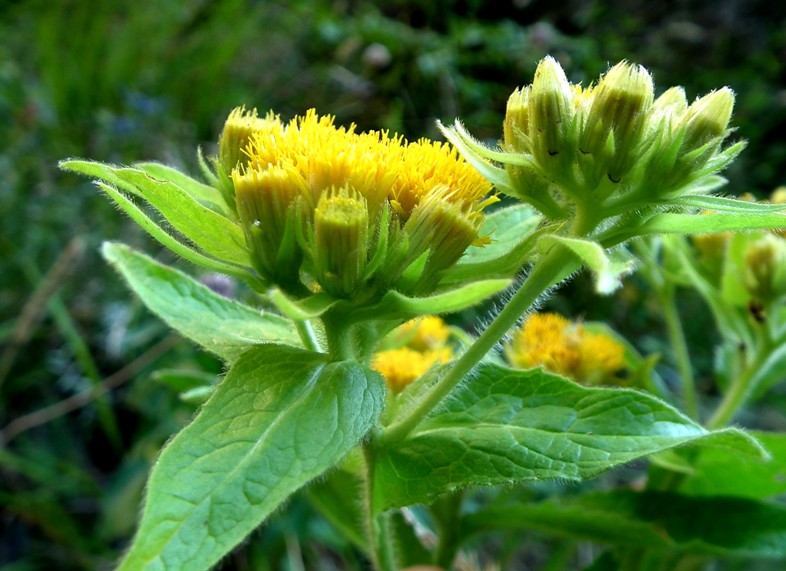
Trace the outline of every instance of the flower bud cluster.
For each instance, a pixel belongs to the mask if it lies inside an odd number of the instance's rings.
[[[235,210],[242,225],[255,269],[263,279],[293,293],[325,291],[338,298],[372,298],[392,288],[408,293],[425,293],[437,286],[442,271],[453,265],[471,244],[483,241],[478,234],[482,218],[481,210],[496,198],[487,196],[492,186],[448,145],[424,140],[411,143],[383,132],[356,133],[354,127],[335,127],[332,116],[319,116],[313,109],[286,124],[273,114],[258,118],[256,112],[237,109],[230,114],[220,140],[219,169],[229,174]]]
[[[644,67],[623,61],[614,66],[593,85],[584,87],[570,83],[560,65],[550,56],[538,64],[532,84],[515,90],[508,100],[500,152],[483,148],[459,126],[447,130],[448,136],[474,159],[475,164],[483,164],[500,190],[531,204],[551,220],[582,220],[572,234],[587,236],[605,220],[633,211],[643,212],[675,206],[675,198],[700,186],[701,179],[721,170],[742,149],[741,143],[724,150],[723,143],[730,132],[729,124],[734,104],[734,93],[728,88],[717,90],[688,104],[683,88],[671,88],[655,99],[652,76]],[[500,163],[503,170],[492,168]]]

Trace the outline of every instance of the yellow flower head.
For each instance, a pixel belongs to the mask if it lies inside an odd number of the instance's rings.
[[[478,209],[479,205],[488,205],[483,201],[490,190],[490,185],[475,169],[460,157],[455,149],[444,143],[422,139],[404,146],[401,158],[401,168],[389,195],[390,201],[397,213],[406,221],[419,203],[439,189],[448,189],[444,196],[446,201],[460,205],[465,211]]]
[[[314,280],[335,295],[351,295],[346,289],[372,277],[358,274],[368,260],[360,259],[348,265],[337,263],[342,257],[375,256],[377,246],[386,248],[395,254],[379,256],[389,265],[377,273],[386,285],[419,292],[433,286],[439,271],[454,263],[469,245],[479,240],[480,211],[495,198],[486,198],[492,186],[446,144],[422,140],[412,143],[380,131],[357,133],[354,126],[337,127],[332,116],[320,116],[313,109],[286,124],[270,113],[263,121],[247,115],[242,109],[233,111],[224,132],[231,133],[239,130],[229,124],[256,125],[258,130],[232,139],[249,141],[242,152],[246,160],[238,161],[232,173],[238,213],[261,274],[277,283],[300,280],[298,271],[320,268]],[[325,224],[325,195],[335,204],[350,198],[363,205],[368,214],[361,216],[368,228],[352,230],[352,236],[362,236],[366,243],[356,244],[353,238],[339,239],[333,231],[317,241],[311,235],[316,224]],[[353,248],[352,252],[332,251],[329,263],[321,260],[326,242],[334,248],[343,240]],[[352,277],[336,276],[334,270],[351,266]],[[281,255],[291,261],[284,275],[278,268]],[[279,219],[273,222],[258,214],[274,213]],[[302,247],[308,245],[300,257],[287,254]],[[320,283],[320,279],[329,273],[331,285]],[[409,269],[406,282],[398,283],[399,278]],[[411,266],[417,260],[426,262],[413,270]],[[251,239],[258,233],[269,234],[266,238]],[[257,252],[264,242],[268,253]],[[272,185],[268,174],[274,171],[276,175]],[[304,268],[294,268],[301,257]]]
[[[550,371],[565,376],[582,383],[592,385],[605,382],[613,382],[615,375],[625,368],[624,347],[608,336],[585,332],[581,325],[573,323],[559,315],[551,313],[535,313],[530,316],[520,329],[516,331],[505,347],[505,353],[510,363],[515,367],[525,369],[541,366]]]
[[[399,328],[399,332],[406,341],[406,345],[411,348],[418,351],[426,351],[444,347],[450,335],[450,330],[444,320],[436,316],[427,316],[406,322]]]
[[[388,386],[393,393],[398,393],[430,369],[434,365],[448,362],[451,357],[451,351],[447,348],[432,351],[420,352],[407,347],[378,352],[374,356],[372,362],[372,368],[380,373],[385,379]]]

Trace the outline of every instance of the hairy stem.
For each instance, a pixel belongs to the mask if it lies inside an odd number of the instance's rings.
[[[734,417],[741,407],[745,404],[755,388],[754,380],[769,355],[769,348],[768,343],[758,347],[756,357],[735,377],[720,404],[706,424],[707,428],[711,430],[717,429],[727,425]]]
[[[374,507],[374,469],[375,457],[373,443],[369,442],[363,446],[363,452],[365,465],[364,484],[364,508],[365,526],[370,557],[375,571],[394,571],[398,568],[395,558],[395,553],[391,543],[390,531],[388,527],[388,517],[384,514],[376,514]]]
[[[424,398],[404,419],[388,428],[381,436],[383,443],[402,439],[408,434],[432,411],[440,404],[443,400],[470,372],[481,360],[509,331],[523,314],[527,312],[543,293],[556,284],[562,281],[580,266],[579,260],[567,248],[557,245],[536,262],[523,284],[497,316],[469,349],[462,355]]]
[[[321,352],[322,350],[319,341],[316,336],[315,332],[311,323],[309,320],[297,320],[295,323],[296,328],[305,348],[317,352]]]

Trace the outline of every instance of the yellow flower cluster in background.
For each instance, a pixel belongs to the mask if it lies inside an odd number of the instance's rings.
[[[554,313],[533,313],[514,334],[503,350],[511,365],[517,368],[528,369],[540,366],[551,372],[562,375],[587,385],[608,384],[619,384],[619,373],[626,369],[624,347],[610,336],[587,332],[583,326]]]
[[[429,316],[407,322],[398,328],[394,335],[405,342],[405,346],[376,352],[372,360],[372,367],[384,377],[390,390],[397,393],[416,380],[436,364],[448,363],[453,357],[452,349],[447,345],[451,330],[440,317]]]

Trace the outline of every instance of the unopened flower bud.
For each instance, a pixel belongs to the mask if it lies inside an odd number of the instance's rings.
[[[526,153],[531,153],[531,143],[529,137],[529,101],[530,87],[515,89],[508,100],[505,118],[503,123],[504,141],[506,149],[511,152]]]
[[[683,117],[683,121],[685,128],[685,135],[682,146],[683,152],[689,152],[700,148],[712,141],[721,137],[725,136],[732,113],[735,99],[733,91],[728,86],[719,90],[714,91],[697,100],[688,108]]]
[[[609,161],[607,174],[613,182],[618,182],[631,167],[634,156],[633,152],[641,137],[645,119],[653,101],[653,88],[652,79],[648,71],[641,66],[621,62],[610,69],[593,90],[594,96],[587,120],[579,144],[582,152],[592,154],[601,162]]]
[[[786,186],[779,186],[773,191],[771,195],[770,200],[773,204],[786,204]]]
[[[440,190],[436,189],[417,206],[403,228],[409,240],[407,266],[425,255],[427,259],[422,271],[414,279],[407,276],[404,269],[404,282],[410,282],[398,284],[405,289],[415,293],[432,288],[438,279],[440,272],[456,263],[467,248],[477,240],[481,217],[478,212],[469,211],[464,203],[448,201],[449,189],[445,187]]]
[[[306,185],[301,174],[294,167],[272,166],[264,170],[254,168],[236,169],[232,172],[232,180],[234,184],[238,214],[244,229],[247,243],[252,251],[252,260],[258,272],[264,277],[280,284],[286,284],[288,280],[297,279],[301,255],[297,247],[295,230],[296,218],[295,205],[306,192]]]
[[[323,193],[314,212],[314,237],[313,250],[315,278],[325,291],[337,297],[346,297],[352,295],[360,283],[367,260],[369,215],[366,200],[352,189],[343,188],[337,191],[331,190]]]
[[[687,100],[684,89],[680,86],[675,86],[662,93],[654,102],[652,108],[653,113],[658,114],[667,112],[676,115],[681,115],[688,107]]]
[[[567,150],[566,144],[573,117],[572,91],[564,71],[557,61],[549,56],[542,60],[537,67],[528,100],[529,116],[529,130],[533,148],[533,155],[544,164],[549,158]]]
[[[714,233],[698,234],[691,236],[691,242],[699,253],[701,257],[707,264],[715,267],[719,270],[727,251],[732,234],[728,232],[721,232],[719,233]]]
[[[219,160],[224,172],[228,175],[238,166],[247,166],[248,158],[244,151],[254,133],[281,126],[280,122],[272,115],[262,118],[258,117],[256,109],[248,111],[243,107],[238,107],[231,112],[224,126],[219,142]]]
[[[765,234],[764,236],[748,245],[745,254],[745,268],[744,283],[747,290],[755,299],[766,303],[780,297],[786,293],[786,240],[771,234]]]

